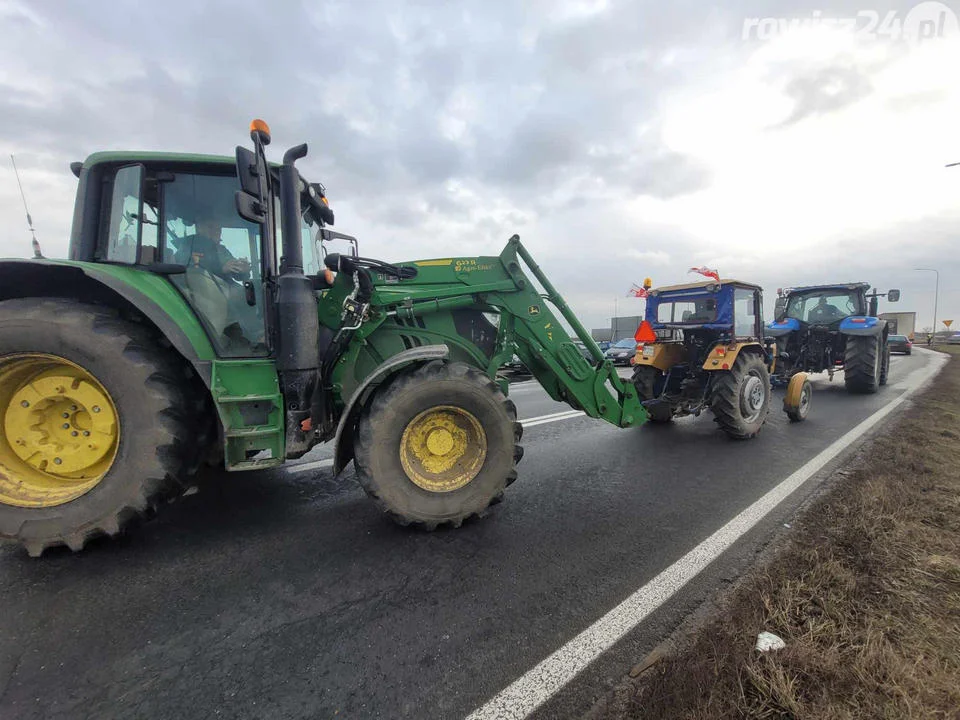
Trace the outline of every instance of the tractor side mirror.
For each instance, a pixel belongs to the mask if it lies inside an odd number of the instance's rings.
[[[900,291],[897,289],[890,289],[887,294],[887,300],[890,302],[898,302],[900,298]]]
[[[263,206],[263,199],[261,191],[260,173],[256,154],[252,151],[239,145],[236,149],[236,169],[241,188],[236,194],[236,206],[239,215],[249,222],[260,224],[266,221],[266,210]]]
[[[266,221],[266,214],[260,200],[255,196],[241,190],[236,192],[235,197],[238,214],[246,220],[253,223],[260,224]]]
[[[254,196],[259,196],[260,186],[257,165],[257,159],[255,153],[245,147],[239,146],[236,149],[236,160],[237,174],[241,187],[243,191]]]

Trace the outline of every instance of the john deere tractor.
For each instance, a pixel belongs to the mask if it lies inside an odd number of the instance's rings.
[[[713,280],[649,290],[645,318],[635,335],[638,343],[633,380],[653,423],[666,423],[677,417],[700,414],[709,409],[722,430],[733,439],[748,439],[757,436],[768,417],[771,398],[770,374],[776,367],[776,347],[764,340],[761,314],[763,290],[755,285],[735,280]],[[799,373],[793,378],[785,396],[784,409],[792,420],[804,420],[809,410],[812,388],[805,374]]]
[[[0,260],[0,538],[22,543],[33,556],[56,544],[79,550],[91,537],[118,534],[129,522],[181,494],[203,462],[222,463],[230,472],[273,467],[302,455],[319,443],[332,442],[337,473],[353,461],[358,479],[368,494],[397,522],[432,528],[483,513],[516,477],[522,427],[496,370],[516,354],[554,399],[621,427],[642,424],[648,417],[631,383],[621,379],[515,235],[497,257],[451,257],[395,263],[358,256],[356,239],[328,229],[334,220],[322,185],[304,180],[294,164],[308,153],[306,144],[288,149],[279,165],[267,162],[268,127],[259,120],[251,125],[252,149],[238,147],[234,157],[103,151],[71,166],[79,181],[68,260]],[[590,354],[587,360],[553,311],[566,321]]]
[[[889,330],[887,323],[878,317],[878,298],[885,296],[891,303],[899,300],[899,290],[891,290],[886,293],[871,292],[868,282],[790,288],[779,290],[774,319],[766,328],[766,335],[775,339],[778,347],[778,367],[773,379],[786,384],[796,372],[813,373],[827,372],[831,381],[836,371],[843,370],[846,389],[852,393],[874,393],[887,382],[890,357],[887,341]]]

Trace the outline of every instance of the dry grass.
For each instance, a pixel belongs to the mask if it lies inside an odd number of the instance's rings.
[[[605,718],[890,718],[960,718],[960,359],[952,359],[940,376],[892,428],[875,441],[835,489],[815,503],[796,526],[795,538],[765,567],[754,572],[731,595],[720,615],[687,639],[680,650],[658,662],[608,705]],[[787,642],[786,650],[763,654],[752,649],[759,631],[775,632]]]

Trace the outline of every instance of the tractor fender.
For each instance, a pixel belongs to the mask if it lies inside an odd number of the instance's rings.
[[[185,311],[181,319],[193,325],[190,334],[153,298],[107,270],[102,270],[95,265],[70,261],[39,259],[0,259],[0,300],[35,296],[76,298],[77,300],[125,308],[140,314],[161,333],[174,348],[194,369],[208,388],[210,384],[214,351],[201,325],[177,291],[172,286],[164,289],[169,297],[180,301]],[[160,277],[152,276],[151,280],[160,281]]]
[[[677,343],[647,343],[637,350],[633,363],[634,367],[651,366],[665,372],[675,365],[682,361],[685,352],[684,345]],[[652,348],[652,354],[644,354],[648,348]]]
[[[772,337],[781,337],[795,331],[800,330],[800,324],[798,320],[794,318],[784,318],[784,319],[772,322],[765,327],[765,335]]]
[[[886,327],[886,322],[876,317],[862,316],[852,316],[843,319],[840,324],[839,329],[840,334],[851,336],[880,336],[884,331]]]
[[[373,385],[378,383],[399,369],[410,364],[434,360],[442,360],[448,358],[450,350],[447,345],[439,344],[407,349],[393,356],[375,368],[356,388],[346,404],[340,418],[334,439],[334,474],[338,475],[353,458],[354,450],[354,432],[363,404],[363,400]]]
[[[719,371],[728,370],[732,367],[738,356],[742,351],[759,353],[766,361],[767,354],[763,346],[756,342],[750,341],[725,344],[719,343],[712,348],[703,364],[702,369],[708,371]]]
[[[783,402],[785,407],[795,408],[799,407],[802,389],[804,384],[809,378],[809,374],[805,372],[798,372],[791,377],[787,387]]]

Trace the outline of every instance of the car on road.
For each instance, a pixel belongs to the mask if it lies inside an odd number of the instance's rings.
[[[943,341],[947,344],[960,344],[960,333],[954,333]]]
[[[910,355],[912,350],[912,343],[906,335],[890,335],[887,342],[890,353],[897,352]]]
[[[605,357],[613,362],[614,365],[629,365],[631,360],[636,353],[637,343],[634,339],[629,338],[620,340],[610,346],[605,353]]]
[[[511,359],[500,368],[502,372],[509,375],[529,375],[531,374],[529,370],[518,356],[514,354]]]
[[[594,359],[584,342],[574,338],[571,342],[575,345],[580,352],[583,357],[591,364],[595,364]]]

